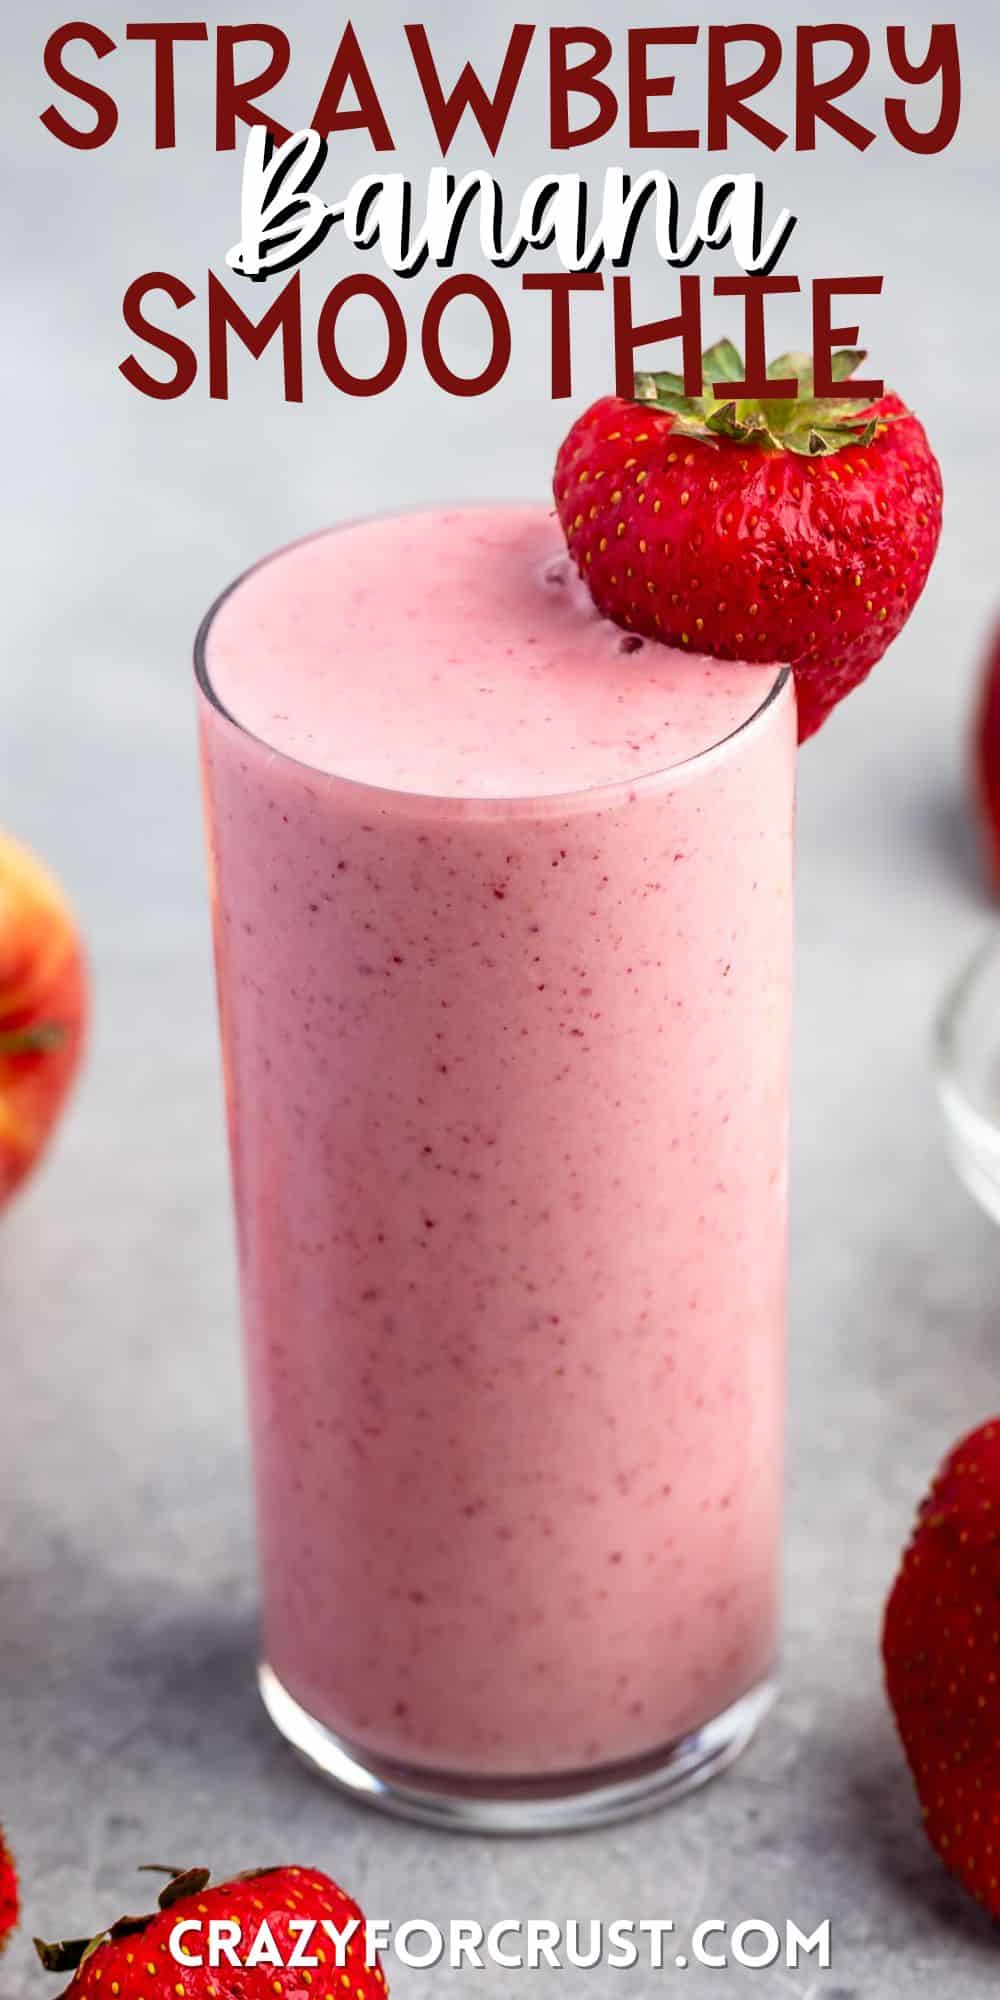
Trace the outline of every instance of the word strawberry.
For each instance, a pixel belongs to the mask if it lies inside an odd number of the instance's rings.
[[[207,1869],[147,1871],[169,1875],[156,1912],[146,1916],[124,1917],[92,1939],[48,1944],[36,1939],[36,1950],[46,1970],[74,1974],[61,2000],[175,2000],[282,2000],[302,2000],[306,1994],[325,2000],[386,2000],[387,1988],[382,1968],[366,1965],[364,1917],[359,1907],[328,1877],[315,1870],[284,1866],[250,1872],[211,1888]],[[325,1919],[343,1936],[355,1924],[339,1964],[336,1944],[321,1927]],[[214,1964],[211,1943],[214,1925],[223,1925],[229,1946]],[[187,1929],[175,1939],[176,1957],[169,1947],[176,1928],[184,1923]],[[261,1950],[267,1926],[267,1954]]]
[[[971,1895],[1000,1917],[1000,1418],[964,1438],[946,1459],[923,1506],[886,1609],[883,1643],[887,1690],[923,1811],[926,1833],[941,1859]]]
[[[13,1858],[5,1839],[2,1828],[0,1828],[0,1954],[4,1950],[17,1923],[19,1912],[18,1880]]]
[[[1000,891],[1000,630],[995,636],[986,662],[974,725],[972,744],[972,775],[974,798],[979,817],[981,839],[988,872],[993,888]]]
[[[833,376],[846,387],[838,400],[815,400],[809,358],[790,353],[770,366],[770,379],[798,382],[797,399],[749,401],[714,397],[710,385],[743,380],[743,361],[732,343],[724,340],[703,356],[704,395],[688,399],[679,376],[663,373],[636,376],[636,401],[603,397],[576,420],[558,452],[554,481],[556,507],[571,554],[600,612],[627,629],[677,647],[730,660],[791,664],[796,676],[800,741],[814,733],[837,702],[864,678],[903,626],[925,585],[939,538],[942,509],[941,474],[921,424],[893,393],[874,403],[850,395],[850,378],[865,357],[854,349],[834,356]]]

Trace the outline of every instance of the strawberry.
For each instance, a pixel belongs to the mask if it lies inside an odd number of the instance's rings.
[[[1,1955],[18,1921],[19,1906],[18,1879],[12,1855],[6,1843],[2,1828],[0,1828],[0,1953]]]
[[[382,1968],[366,1966],[364,1918],[359,1908],[330,1878],[313,1869],[282,1866],[249,1873],[210,1888],[207,1869],[148,1871],[169,1875],[156,1912],[144,1917],[124,1917],[93,1939],[47,1944],[35,1939],[37,1953],[47,1970],[73,1974],[62,2000],[215,2000],[352,2000],[386,2000],[387,1987]],[[215,1919],[240,1925],[240,1941],[233,1944],[241,1964],[210,1965],[209,1925]],[[282,1962],[246,1966],[245,1961],[266,1922]],[[343,1966],[337,1965],[335,1943],[319,1927],[326,1918],[341,1932],[353,1918],[359,1925],[346,1948]],[[169,1951],[173,1928],[189,1918],[200,1927],[178,1939],[178,1948],[207,1962],[183,1966]],[[288,1965],[297,1949],[320,1962],[311,1969]],[[316,1934],[304,1943],[294,1921],[315,1919]]]
[[[1000,890],[1000,630],[995,636],[986,662],[974,724],[972,743],[972,777],[974,797],[979,816],[981,836],[988,874],[995,890]]]
[[[603,397],[576,420],[558,452],[554,481],[556,508],[573,558],[600,612],[631,631],[725,659],[793,665],[797,688],[800,741],[813,734],[837,702],[864,678],[904,624],[926,581],[941,531],[941,475],[922,426],[894,394],[873,403],[849,395],[849,378],[865,357],[853,349],[834,357],[834,378],[846,384],[843,399],[814,401],[811,361],[789,354],[772,364],[768,376],[799,381],[798,400],[753,402],[713,398],[709,384],[743,379],[743,360],[725,340],[703,356],[704,396],[687,398],[680,377],[662,373],[636,376],[636,401]]]
[[[923,1811],[926,1833],[941,1859],[971,1895],[1000,1917],[1000,1421],[998,1417],[964,1439],[947,1458],[923,1504],[885,1613],[883,1652],[888,1693]]]

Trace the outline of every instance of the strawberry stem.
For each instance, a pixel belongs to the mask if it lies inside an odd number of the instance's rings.
[[[88,1939],[65,1940],[49,1943],[37,1937],[33,1940],[36,1952],[45,1969],[55,1973],[76,1972],[104,1942],[143,1932],[154,1919],[154,1912],[139,1916],[122,1916],[111,1927]],[[178,1869],[160,1864],[144,1864],[139,1871],[166,1875],[170,1878],[159,1895],[159,1910],[165,1911],[182,1897],[197,1894],[204,1890],[210,1879],[210,1870],[203,1868]]]
[[[672,414],[674,430],[701,442],[716,445],[721,438],[733,443],[751,442],[760,449],[789,451],[806,457],[829,456],[847,446],[868,445],[890,418],[871,416],[871,400],[851,396],[815,398],[812,358],[798,353],[786,353],[767,366],[768,378],[783,388],[794,381],[797,392],[793,398],[718,398],[715,388],[745,380],[744,360],[732,341],[721,340],[702,356],[702,395],[689,398],[681,377],[666,371],[637,373],[634,384],[635,400]],[[832,379],[846,385],[866,357],[862,350],[844,349],[832,356]]]
[[[63,1940],[49,1943],[35,1936],[33,1941],[36,1952],[44,1968],[51,1973],[63,1973],[77,1970],[93,1943],[93,1939]]]

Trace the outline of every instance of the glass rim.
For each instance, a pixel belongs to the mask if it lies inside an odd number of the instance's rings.
[[[432,512],[469,510],[498,504],[538,506],[539,502],[511,499],[504,501],[433,501],[387,512],[379,511],[335,522],[277,547],[237,574],[210,605],[196,632],[193,656],[196,684],[210,707],[234,730],[276,759],[330,786],[366,795],[376,809],[398,813],[429,813],[444,818],[569,816],[588,807],[624,801],[657,790],[679,775],[692,773],[753,727],[777,700],[794,673],[790,666],[776,663],[775,679],[750,713],[714,742],[669,764],[632,776],[618,777],[567,791],[512,795],[488,794],[424,793],[353,778],[300,758],[252,730],[226,706],[212,681],[208,663],[209,640],[219,613],[240,588],[258,573],[298,549],[355,527]]]

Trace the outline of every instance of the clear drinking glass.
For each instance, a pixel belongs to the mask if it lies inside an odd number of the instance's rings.
[[[1000,938],[994,933],[978,950],[948,992],[938,1020],[935,1037],[936,1076],[952,1160],[966,1186],[994,1220],[1000,1221]]]
[[[262,1696],[279,1731],[331,1780],[388,1810],[437,1823],[515,1831],[595,1824],[636,1812],[705,1780],[740,1752],[770,1700],[777,1648],[784,1374],[787,1138],[795,713],[788,671],[728,738],[636,781],[539,799],[426,797],[364,785],[297,762],[246,731],[212,690],[214,607],[196,647],[215,944],[248,1364],[263,1604]]]

